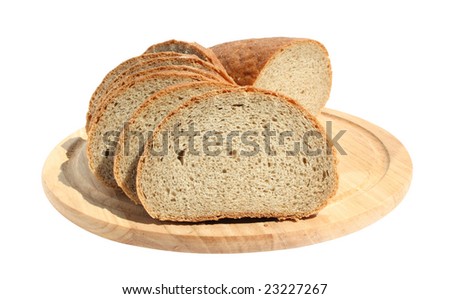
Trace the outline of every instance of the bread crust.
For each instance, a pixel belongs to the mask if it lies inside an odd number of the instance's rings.
[[[211,48],[228,73],[235,81],[239,86],[252,85],[257,79],[261,71],[278,52],[282,52],[286,48],[295,43],[313,43],[317,45],[328,55],[326,48],[320,43],[314,40],[303,38],[275,37],[270,38],[248,39],[223,43],[212,47]]]
[[[249,39],[228,42],[213,46],[211,49],[216,55],[230,76],[233,77],[236,83],[243,86],[253,84],[261,71],[272,56],[293,42],[306,41],[308,39],[281,37]]]
[[[159,49],[163,49],[167,47],[169,48],[180,47],[185,49],[184,52],[189,51],[193,53],[200,58],[211,63],[217,67],[221,72],[224,77],[231,83],[235,83],[232,77],[228,73],[214,52],[210,49],[204,47],[197,43],[193,42],[187,42],[173,39],[167,41],[152,45],[143,53],[155,53],[160,52]]]
[[[230,213],[226,215],[218,215],[205,217],[185,218],[180,217],[175,219],[161,216],[154,210],[152,206],[147,203],[143,191],[139,188],[143,165],[148,154],[151,140],[148,140],[145,146],[144,152],[139,161],[137,171],[136,184],[138,197],[144,208],[150,216],[160,220],[166,221],[201,222],[203,221],[218,220],[225,218],[276,218],[280,220],[292,219],[297,220],[315,215],[328,204],[329,200],[336,194],[338,188],[339,180],[337,170],[337,160],[336,151],[333,146],[324,129],[320,124],[316,117],[293,99],[273,91],[263,89],[250,86],[242,86],[244,87],[226,88],[216,91],[209,92],[190,99],[168,114],[159,124],[154,131],[153,136],[156,136],[165,124],[178,114],[182,112],[185,108],[210,97],[219,94],[234,92],[238,89],[247,92],[258,92],[277,97],[281,101],[293,106],[301,112],[314,126],[326,140],[331,150],[331,154],[333,158],[334,178],[334,185],[328,196],[323,202],[321,206],[311,212],[307,215],[278,215],[274,213],[265,213],[264,215],[256,213]]]
[[[257,84],[259,79],[263,77],[263,71],[279,56],[277,55],[290,47],[302,43],[306,43],[313,44],[319,48],[328,59],[328,52],[324,46],[319,42],[311,39],[303,38],[275,37],[271,38],[266,38],[239,40],[216,45],[211,48],[222,63],[226,70],[238,85],[244,86]],[[326,96],[316,101],[320,104],[318,109],[312,113],[319,113],[326,103],[330,95],[331,89],[331,85],[326,91]],[[332,71],[330,63],[327,68],[328,77],[330,84],[332,81]]]

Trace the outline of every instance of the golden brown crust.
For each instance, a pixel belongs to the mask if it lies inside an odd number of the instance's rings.
[[[223,65],[228,73],[235,81],[239,86],[252,85],[257,79],[262,70],[277,53],[282,51],[287,47],[296,43],[314,43],[318,45],[327,53],[326,49],[318,42],[310,39],[300,38],[276,37],[271,38],[266,38],[239,40],[225,43],[214,46],[211,48]]]
[[[182,53],[188,53],[193,54],[197,56],[203,60],[211,63],[217,67],[221,71],[221,75],[231,83],[235,83],[231,76],[229,75],[219,59],[217,57],[215,53],[210,49],[204,47],[197,43],[193,42],[188,42],[180,41],[172,39],[167,41],[152,45],[143,53],[155,53],[163,51],[170,51]]]
[[[260,72],[272,56],[281,49],[294,41],[301,40],[301,39],[282,37],[275,37],[273,38],[266,38],[241,40],[224,43],[211,47],[211,49],[216,55],[228,73],[238,85],[252,85]]]
[[[148,205],[146,201],[144,200],[145,196],[139,186],[139,182],[141,175],[143,165],[148,154],[149,144],[152,140],[147,141],[144,152],[139,161],[137,171],[137,190],[138,196],[144,208],[148,213],[151,216],[160,220],[169,221],[198,222],[214,220],[219,220],[225,218],[244,218],[248,217],[255,218],[276,218],[280,220],[291,219],[300,219],[312,216],[316,214],[327,205],[329,200],[336,194],[338,186],[337,159],[336,152],[319,121],[308,111],[294,100],[286,96],[273,91],[263,89],[250,86],[239,87],[225,88],[220,90],[208,92],[199,96],[190,99],[168,114],[155,129],[153,133],[154,137],[170,119],[187,107],[217,94],[221,94],[236,91],[236,89],[243,90],[247,92],[259,92],[278,97],[282,101],[286,102],[302,112],[306,117],[312,123],[322,136],[326,136],[328,145],[332,147],[333,165],[335,177],[333,189],[320,207],[310,213],[303,215],[282,215],[282,216],[272,213],[268,213],[263,215],[255,213],[236,213],[224,215],[220,215],[209,217],[201,217],[185,219],[181,218],[173,219],[169,217],[161,217],[154,211],[152,206]]]

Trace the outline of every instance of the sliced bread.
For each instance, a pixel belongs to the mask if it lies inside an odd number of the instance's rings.
[[[273,217],[281,219],[297,219],[313,215],[326,205],[327,199],[334,195],[337,185],[336,158],[326,134],[315,118],[306,110],[291,99],[273,92],[260,90],[252,87],[216,90],[193,98],[172,112],[160,123],[147,143],[138,165],[136,186],[139,199],[150,216],[160,220],[183,221],[193,222],[225,218],[262,217]]]
[[[85,130],[86,128],[86,132],[90,132],[91,123],[92,119],[94,119],[99,112],[99,108],[102,106],[103,102],[108,100],[110,98],[110,94],[114,93],[125,85],[133,81],[146,76],[150,74],[157,74],[157,73],[170,71],[177,72],[186,72],[199,74],[209,80],[216,81],[226,82],[225,80],[213,73],[209,71],[202,69],[198,67],[185,65],[178,65],[165,65],[157,67],[148,67],[150,68],[143,67],[142,70],[127,74],[126,76],[121,76],[116,80],[110,84],[108,91],[103,94],[97,101],[97,108],[93,110],[91,117],[87,120]]]
[[[87,114],[87,122],[89,122],[98,104],[98,99],[102,96],[104,92],[108,90],[110,83],[128,69],[134,65],[146,60],[153,59],[159,57],[171,57],[182,56],[182,53],[168,52],[160,52],[158,53],[150,53],[131,58],[121,63],[109,72],[95,90],[91,97]]]
[[[308,39],[278,37],[274,38],[250,39],[224,43],[211,48],[222,63],[229,75],[240,85],[250,85],[282,93],[291,97],[297,101],[316,116],[328,100],[331,88],[332,79],[331,66],[327,51],[323,45],[316,41]]]
[[[184,55],[177,57],[169,57],[157,58],[143,61],[139,63],[132,66],[120,75],[113,80],[108,88],[109,90],[115,87],[118,83],[126,81],[132,76],[141,72],[161,67],[172,66],[186,66],[199,69],[208,73],[207,76],[218,81],[229,83],[226,79],[221,76],[219,70],[215,66],[210,63],[204,61],[193,55]]]
[[[115,92],[109,95],[108,99],[103,101],[101,107],[95,115],[88,133],[87,144],[87,153],[90,169],[102,182],[111,187],[117,187],[113,173],[113,165],[115,148],[117,144],[117,140],[124,125],[132,114],[146,98],[159,91],[169,86],[182,83],[198,81],[208,81],[208,78],[195,73],[166,71],[167,72],[159,72],[136,78],[135,78]]]
[[[176,65],[191,66],[210,73],[210,75],[206,75],[221,81],[229,82],[222,76],[220,70],[210,63],[202,60],[196,56],[192,55],[187,55],[176,53],[176,55],[168,54],[174,52],[163,52],[161,53],[146,54],[141,57],[137,57],[129,61],[123,66],[122,64],[117,67],[117,71],[112,71],[102,82],[94,93],[91,99],[86,120],[86,131],[88,131],[90,126],[90,122],[96,110],[101,104],[101,99],[108,93],[122,83],[128,80],[133,75],[140,72],[152,69],[156,71],[160,68],[167,66]]]
[[[145,100],[133,114],[130,118],[126,126],[122,131],[115,151],[114,170],[114,176],[117,183],[131,200],[140,205],[136,190],[136,173],[138,162],[148,138],[162,119],[170,112],[192,97],[214,90],[222,89],[231,86],[218,82],[211,82],[203,81],[201,82],[185,83],[171,86],[160,91]]]
[[[222,75],[231,83],[235,83],[233,79],[229,76],[221,62],[217,57],[215,53],[210,49],[204,47],[194,42],[189,42],[174,40],[169,40],[164,42],[152,45],[144,52],[146,53],[171,52],[175,52],[179,53],[196,55],[198,57],[203,60],[211,63],[217,67],[222,71]]]

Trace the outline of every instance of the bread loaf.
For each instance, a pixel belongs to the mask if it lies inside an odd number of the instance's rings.
[[[225,218],[261,217],[274,217],[280,219],[295,219],[311,216],[318,212],[335,192],[337,187],[336,159],[330,143],[318,122],[309,112],[292,100],[279,94],[250,87],[242,87],[213,91],[191,99],[167,116],[158,126],[147,144],[138,165],[136,186],[139,199],[148,213],[154,218],[161,220],[184,221],[201,221]],[[178,132],[191,132],[181,136]]]
[[[230,76],[240,85],[251,85],[281,93],[293,98],[316,116],[328,100],[332,81],[331,66],[327,51],[323,45],[316,41],[308,39],[278,37],[274,38],[250,39],[224,43],[211,48],[223,65]]]
[[[331,85],[331,68],[327,52],[320,43],[309,39],[270,38],[238,41],[220,45],[207,49],[197,44],[173,40],[151,46],[144,54],[126,61],[109,72],[92,96],[86,121],[88,162],[91,170],[104,185],[122,189],[134,203],[142,204],[151,217],[164,221],[196,222],[226,218],[258,218],[297,219],[312,216],[326,205],[328,199],[335,194],[338,182],[334,149],[315,117],[328,99]]]
[[[140,204],[136,191],[136,171],[138,162],[148,138],[162,119],[170,112],[187,100],[193,97],[209,91],[225,88],[230,88],[230,85],[218,82],[212,82],[203,81],[180,84],[171,86],[160,91],[145,100],[133,114],[125,127],[122,131],[116,148],[114,164],[114,176],[118,184],[129,198],[136,203]]]

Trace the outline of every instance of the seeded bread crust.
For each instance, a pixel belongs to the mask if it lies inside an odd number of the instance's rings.
[[[281,220],[290,219],[296,220],[312,216],[318,213],[328,202],[328,200],[336,194],[338,186],[337,161],[336,152],[322,127],[316,118],[294,100],[278,93],[271,91],[248,86],[239,88],[227,88],[211,92],[192,98],[167,115],[160,123],[155,130],[152,137],[156,140],[159,133],[172,118],[178,117],[185,109],[202,101],[206,101],[211,97],[215,95],[233,92],[237,90],[248,92],[255,92],[276,97],[281,102],[285,104],[291,105],[301,113],[307,119],[326,141],[327,145],[331,150],[332,162],[332,166],[330,170],[333,183],[325,199],[320,206],[305,213],[280,214],[269,211],[263,213],[245,212],[229,212],[225,214],[210,215],[204,216],[200,215],[195,217],[181,215],[173,216],[162,215],[161,211],[157,211],[153,205],[148,202],[147,194],[143,190],[143,184],[147,183],[143,177],[143,169],[149,156],[149,152],[152,145],[149,139],[145,147],[144,152],[139,161],[137,169],[137,176],[136,181],[138,197],[143,206],[150,216],[157,219],[167,221],[190,222],[197,222],[213,220],[217,220],[225,218],[276,218]]]
[[[144,53],[150,53],[165,52],[170,51],[180,53],[196,55],[201,59],[207,61],[211,63],[221,70],[222,74],[229,82],[233,84],[235,83],[232,77],[229,75],[219,59],[217,57],[215,53],[210,49],[204,47],[194,42],[188,43],[190,42],[181,41],[172,39],[161,43],[155,44],[149,47]]]
[[[122,130],[116,149],[116,155],[114,159],[114,176],[117,183],[128,197],[136,204],[141,204],[136,191],[136,172],[139,159],[143,152],[143,148],[139,148],[139,142],[143,142],[144,145],[147,140],[147,134],[153,131],[166,114],[176,108],[181,104],[196,95],[210,91],[225,88],[231,88],[232,84],[226,84],[218,82],[206,81],[199,81],[201,82],[184,83],[168,87],[156,93],[143,102],[130,118],[128,122],[127,132],[140,133],[143,140],[132,138],[137,136],[131,136],[125,135],[125,130]],[[124,153],[125,147],[127,143],[127,154]],[[188,91],[191,95],[185,95]]]
[[[155,85],[154,92],[144,97],[134,99],[135,103],[131,106],[131,102],[125,102],[120,98],[137,86],[146,86],[147,83],[159,80],[177,81],[175,84],[186,82],[203,81],[210,81],[210,79],[197,73],[182,71],[162,71],[160,72],[147,74],[134,78],[110,95],[102,103],[91,123],[91,127],[88,133],[87,144],[87,155],[90,169],[99,180],[109,187],[118,188],[113,175],[113,157],[105,156],[102,150],[105,146],[103,138],[109,132],[115,132],[120,133],[123,127],[124,122],[126,122],[138,106],[149,96],[158,91]],[[120,123],[109,124],[110,118],[107,112],[111,114],[113,110],[116,118],[120,119]],[[120,107],[127,107],[128,111],[116,108],[117,104]],[[115,144],[110,144],[112,152],[114,150]],[[169,83],[158,90],[169,87]]]

